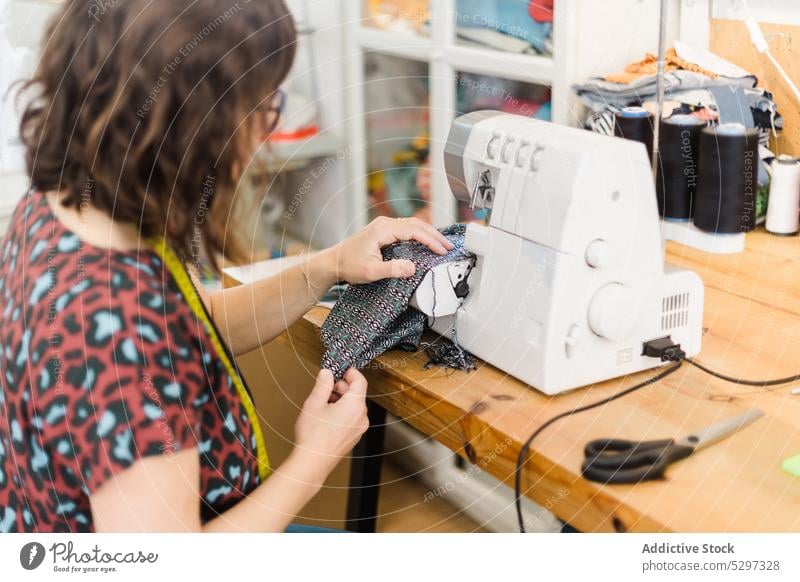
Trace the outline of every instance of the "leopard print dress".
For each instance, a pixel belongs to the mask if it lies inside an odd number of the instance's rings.
[[[260,483],[256,429],[204,325],[198,320],[160,256],[149,249],[125,252],[103,249],[85,243],[53,216],[44,194],[29,192],[17,206],[11,228],[0,245],[0,532],[85,532],[94,530],[89,497],[109,479],[145,456],[171,454],[179,450],[196,449],[200,457],[201,498],[197,508],[204,523],[239,501]]]

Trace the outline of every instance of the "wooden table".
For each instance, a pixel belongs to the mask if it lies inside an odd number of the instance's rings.
[[[800,531],[800,481],[781,470],[782,459],[800,452],[800,396],[789,393],[798,384],[762,389],[736,385],[716,379],[685,363],[681,370],[662,381],[604,407],[561,420],[538,436],[523,472],[524,492],[580,531],[726,531]],[[380,356],[366,372],[373,401],[511,486],[520,443],[541,424],[558,413],[600,399],[655,374],[652,370],[549,398],[488,364],[471,373],[424,368],[425,355],[392,351]],[[695,270],[705,282],[704,341],[698,361],[726,374],[751,379],[765,379],[800,374],[800,237],[773,237],[761,231],[748,235],[746,252],[734,256],[713,255],[668,243],[668,262]],[[627,485],[599,485],[579,476],[585,442],[600,437],[651,439],[677,436],[756,407],[765,410],[765,417],[729,438],[670,468],[664,481]],[[318,306],[281,338],[310,359],[319,359],[323,353],[318,331],[328,311]],[[375,463],[357,468],[361,485],[375,482]],[[368,464],[375,459],[378,436],[360,446]],[[351,504],[357,514],[376,500],[356,494]]]

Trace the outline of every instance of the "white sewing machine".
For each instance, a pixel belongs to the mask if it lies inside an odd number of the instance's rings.
[[[428,272],[411,303],[428,316],[434,330],[449,338],[455,328],[458,343],[466,350],[545,393],[553,394],[660,365],[660,359],[642,355],[644,342],[670,335],[690,357],[700,350],[704,290],[701,279],[691,271],[665,267],[652,171],[643,144],[494,111],[478,111],[455,119],[445,149],[445,167],[453,195],[477,209],[489,209],[488,225],[468,224],[464,246],[478,257],[473,266],[468,260],[446,264]]]

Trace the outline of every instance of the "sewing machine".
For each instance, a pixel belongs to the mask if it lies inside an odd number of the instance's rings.
[[[642,355],[644,342],[669,335],[691,357],[700,351],[704,289],[696,273],[665,266],[653,178],[645,147],[639,143],[494,111],[477,111],[455,119],[443,154],[450,187],[456,199],[489,212],[487,224],[468,224],[464,246],[478,259],[445,264],[429,271],[412,299],[412,305],[429,316],[429,323],[439,334],[453,338],[466,350],[545,393],[553,394],[657,366],[661,359]]]

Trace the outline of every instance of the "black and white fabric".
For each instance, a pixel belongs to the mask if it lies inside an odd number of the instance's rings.
[[[413,352],[418,348],[426,323],[426,316],[409,305],[410,299],[427,272],[432,268],[443,263],[468,258],[474,256],[463,248],[465,231],[465,224],[456,224],[441,231],[456,247],[445,255],[437,255],[420,243],[414,241],[397,243],[384,248],[382,252],[384,260],[407,259],[415,262],[417,269],[412,278],[384,279],[373,283],[349,286],[332,309],[321,329],[321,335],[325,347],[321,367],[332,371],[336,380],[340,379],[349,367],[363,368],[380,354],[395,347]]]

